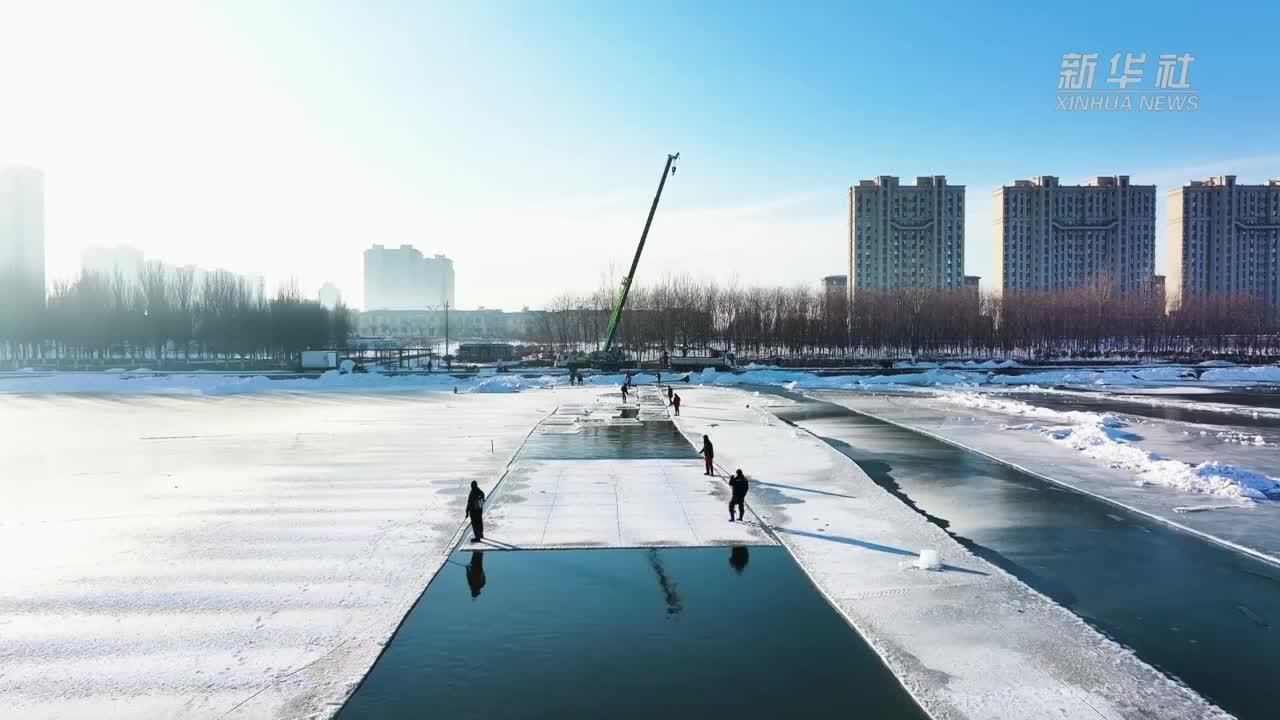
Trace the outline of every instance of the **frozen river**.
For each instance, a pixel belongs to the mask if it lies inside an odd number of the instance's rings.
[[[470,480],[491,486],[535,424],[556,406],[552,393],[499,395],[430,393],[398,396],[249,395],[219,398],[99,396],[0,396],[0,497],[0,578],[0,716],[20,718],[303,717],[342,697],[358,682],[447,553],[462,519],[460,509]]]
[[[1280,649],[1271,636],[1280,620],[1280,568],[1222,547],[940,441],[866,417],[835,404],[807,400],[794,407],[774,410],[779,416],[817,434],[859,464],[878,484],[892,491],[978,554],[1060,603],[1139,654],[1142,659],[1178,677],[1238,717],[1262,720],[1275,715],[1271,689],[1280,681]]]

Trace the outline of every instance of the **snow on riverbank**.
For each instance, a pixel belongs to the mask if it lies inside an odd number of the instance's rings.
[[[991,370],[1019,367],[1014,361],[971,363],[939,366],[933,363],[897,364],[898,369],[915,371],[875,375],[832,375],[754,365],[741,372],[704,371],[688,373],[664,373],[664,379],[684,384],[723,387],[746,385],[776,385],[792,390],[869,390],[953,387],[1128,388],[1136,392],[1151,388],[1173,388],[1190,392],[1208,385],[1280,383],[1280,366],[1212,367],[1197,381],[1193,369],[1178,366],[1096,370],[1068,369],[1036,371],[1019,374],[997,374]],[[516,374],[484,375],[461,379],[443,373],[430,375],[344,374],[332,370],[316,378],[274,379],[264,375],[237,375],[217,373],[159,374],[143,369],[129,371],[118,369],[101,373],[54,373],[32,376],[0,376],[0,394],[25,393],[30,394],[73,393],[223,395],[275,392],[357,392],[361,393],[436,390],[466,392],[515,392],[567,383],[566,375],[525,376]],[[622,373],[586,374],[585,381],[592,385],[619,385],[625,380]],[[633,375],[633,382],[643,385],[657,382],[657,373],[644,372]]]
[[[331,370],[315,378],[274,379],[264,375],[236,375],[208,373],[179,375],[159,375],[149,372],[123,371],[106,373],[59,373],[27,378],[0,378],[0,394],[48,394],[71,393],[97,394],[188,395],[216,396],[265,393],[363,393],[406,392],[430,390],[465,393],[506,393],[550,386],[564,379],[552,376],[529,377],[513,374],[491,375],[459,379],[447,374],[417,375],[388,375],[373,372],[346,374]]]
[[[1151,453],[1134,444],[1140,437],[1127,430],[1128,424],[1111,414],[1080,411],[1061,411],[1035,406],[1021,401],[970,392],[942,392],[936,398],[950,404],[1032,419],[1038,421],[1004,426],[1005,430],[1034,432],[1112,467],[1132,472],[1139,484],[1170,487],[1181,491],[1227,498],[1243,503],[1280,499],[1280,481],[1272,477],[1228,464],[1212,461],[1190,464]]]

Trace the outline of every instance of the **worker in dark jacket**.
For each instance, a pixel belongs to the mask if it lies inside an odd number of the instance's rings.
[[[470,519],[473,531],[473,537],[472,542],[478,542],[483,540],[484,532],[482,514],[485,495],[476,481],[472,481],[471,488],[467,501],[465,517]]]
[[[714,448],[708,436],[704,434],[702,450],[699,452],[704,456],[705,468],[704,474],[709,476],[713,475],[713,468]]]
[[[625,381],[621,386],[622,399],[624,404],[628,401],[628,394],[629,390],[628,385]]]
[[[672,404],[674,411],[675,416],[680,416],[680,411],[681,399],[679,395],[675,394],[672,399]]]
[[[738,469],[730,479],[729,484],[731,488],[731,498],[729,504],[729,514],[731,523],[734,519],[734,507],[737,506],[738,510],[738,515],[737,520],[742,521],[744,514],[744,503],[748,488],[748,481],[745,477],[742,470]]]

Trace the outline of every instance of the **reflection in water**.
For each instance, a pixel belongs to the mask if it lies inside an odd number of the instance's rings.
[[[738,574],[742,574],[749,561],[749,549],[745,546],[733,546],[730,553],[729,564]]]
[[[667,614],[673,616],[681,612],[682,606],[677,584],[667,576],[663,561],[657,550],[649,550],[648,557],[649,562],[657,576],[659,584],[662,590],[667,607]]]
[[[338,716],[339,720],[499,719],[508,720],[670,720],[725,717],[740,720],[855,718],[862,720],[928,720],[874,652],[819,593],[784,548],[752,546],[750,582],[725,563],[726,547],[658,549],[662,575],[679,579],[679,614],[674,620],[661,596],[653,595],[655,573],[651,549],[484,551],[486,571],[498,573],[502,581],[484,587],[483,602],[470,598],[463,572],[438,573]],[[469,547],[449,559],[463,569],[473,556]],[[750,628],[750,642],[743,642],[743,628]]]
[[[480,594],[486,583],[486,577],[483,565],[484,551],[474,550],[470,562],[466,567],[466,575],[472,598],[477,598]]]

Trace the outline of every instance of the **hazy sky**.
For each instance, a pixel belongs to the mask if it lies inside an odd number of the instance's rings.
[[[269,285],[294,273],[310,293],[330,279],[358,306],[362,295],[361,251],[373,243],[408,244],[455,259],[459,306],[537,307],[561,291],[596,287],[604,274],[625,272],[667,152],[683,153],[654,224],[639,280],[676,272],[750,283],[812,284],[822,275],[845,272],[847,188],[863,177],[943,174],[968,188],[967,273],[992,277],[991,191],[1012,179],[1050,173],[1074,183],[1098,174],[1127,174],[1164,192],[1190,178],[1233,172],[1249,183],[1280,175],[1280,108],[1273,58],[1279,3],[914,3],[629,3],[352,1],[82,2],[0,0],[0,161],[32,164],[46,170],[46,255],[51,277],[74,275],[84,245],[129,243],[162,260],[266,273]],[[1099,51],[1098,87],[1114,52],[1147,52],[1146,83],[1153,82],[1158,53],[1193,53],[1189,82],[1201,93],[1198,113],[1069,113],[1056,111],[1055,94],[1062,54]]]

